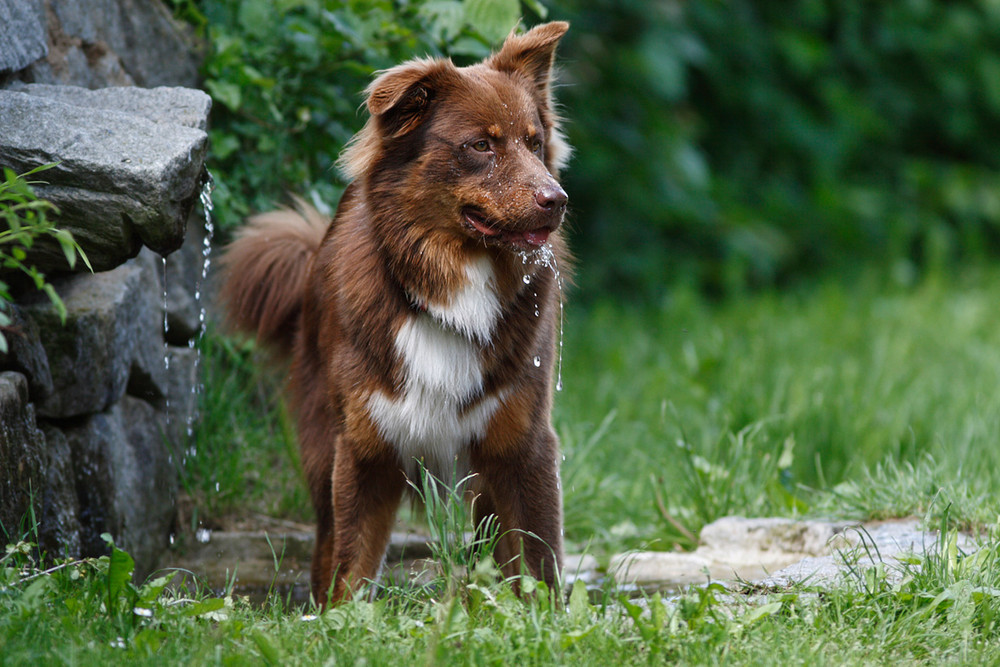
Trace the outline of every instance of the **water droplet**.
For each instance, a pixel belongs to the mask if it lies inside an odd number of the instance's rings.
[[[531,280],[531,279],[530,275],[526,274],[525,274],[522,279],[524,284],[530,284]]]
[[[537,307],[536,308],[534,311],[534,315],[536,318],[540,316],[540,312]]]
[[[533,359],[533,363],[535,367],[540,367],[541,363],[541,360],[539,356],[535,356]]]
[[[563,383],[560,377],[556,385],[556,391],[560,393],[563,389]]]
[[[169,541],[170,545],[174,545],[175,541],[175,535],[171,533],[169,537]]]
[[[221,483],[217,482],[215,484],[215,491],[218,493],[220,490],[220,484]]]

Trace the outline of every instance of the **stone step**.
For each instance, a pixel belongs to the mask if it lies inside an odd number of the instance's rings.
[[[770,518],[752,519],[730,516],[703,527],[700,547],[695,552],[629,552],[613,556],[607,569],[600,567],[597,559],[589,554],[566,554],[564,561],[564,581],[569,585],[579,579],[595,590],[608,585],[629,595],[680,591],[687,587],[715,581],[736,587],[746,582],[758,587],[782,589],[797,584],[830,588],[840,584],[849,573],[884,562],[891,575],[894,570],[902,571],[901,562],[911,556],[923,557],[939,547],[938,533],[922,529],[916,519],[867,523]],[[300,604],[309,601],[309,565],[314,535],[302,525],[299,530],[201,532],[197,541],[167,555],[168,566],[195,574],[198,581],[219,592],[232,582],[233,592],[261,602],[272,589]],[[428,537],[411,532],[393,532],[382,583],[425,582],[439,573]],[[976,549],[972,537],[960,533],[957,546],[966,554]]]

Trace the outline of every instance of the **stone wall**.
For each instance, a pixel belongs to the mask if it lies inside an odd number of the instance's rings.
[[[197,89],[197,58],[190,33],[174,22],[160,0],[0,0],[0,149],[0,165],[21,172],[52,161],[60,164],[37,177],[48,182],[35,190],[60,208],[59,225],[72,231],[97,272],[91,275],[80,262],[71,272],[58,247],[39,244],[28,258],[48,275],[68,310],[65,326],[45,296],[26,287],[16,290],[9,353],[0,356],[0,522],[6,539],[18,539],[37,521],[39,547],[51,557],[101,555],[107,551],[100,534],[108,533],[135,557],[140,578],[153,569],[173,530],[179,467],[195,410],[196,354],[189,345],[199,333],[199,308],[194,296],[202,270],[203,214],[197,203],[206,177],[207,122],[211,99]],[[17,276],[3,275],[0,279],[17,284]]]

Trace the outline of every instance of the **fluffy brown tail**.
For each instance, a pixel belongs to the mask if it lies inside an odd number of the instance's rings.
[[[256,336],[258,341],[274,346],[279,352],[290,352],[298,317],[315,255],[325,235],[329,220],[301,199],[295,199],[295,209],[281,209],[251,217],[234,242],[227,247],[221,261],[224,273],[221,297],[226,306],[228,324],[234,328]]]

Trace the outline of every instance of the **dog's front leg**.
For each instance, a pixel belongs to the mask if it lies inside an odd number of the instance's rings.
[[[384,557],[395,516],[405,484],[405,478],[396,460],[388,456],[371,456],[363,459],[357,456],[357,450],[348,442],[342,441],[343,446],[338,448],[333,474],[334,542],[333,568],[334,584],[330,600],[335,604],[349,596],[366,580],[374,579]]]
[[[491,452],[488,441],[474,450],[471,462],[484,497],[482,507],[494,511],[499,521],[500,536],[494,555],[505,577],[515,577],[525,569],[534,577],[554,588],[562,562],[562,507],[558,468],[558,445],[556,436],[548,426],[524,436],[519,447],[500,454]]]

